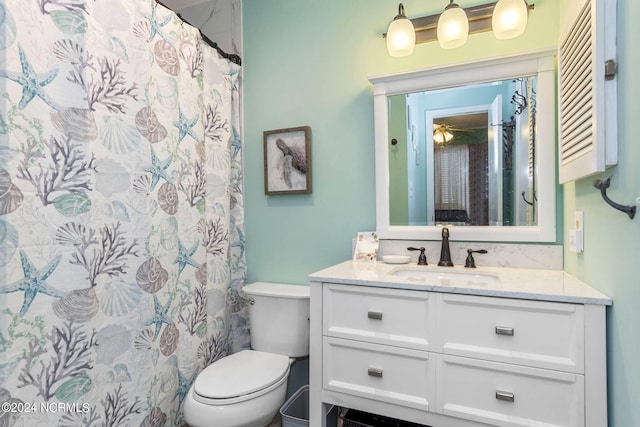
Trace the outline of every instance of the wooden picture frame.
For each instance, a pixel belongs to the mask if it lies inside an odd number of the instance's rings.
[[[267,131],[263,131],[264,149],[264,183],[266,195],[301,194],[308,194],[312,191],[311,168],[311,130],[309,126],[297,127]]]

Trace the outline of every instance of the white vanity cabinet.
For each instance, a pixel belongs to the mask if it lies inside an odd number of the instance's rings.
[[[540,293],[508,288],[508,277],[518,273],[502,268],[505,281],[495,285],[469,284],[468,288],[413,283],[388,274],[388,266],[369,267],[363,280],[356,263],[344,263],[311,276],[310,426],[324,427],[324,404],[332,404],[388,416],[435,427],[532,426],[602,427],[607,425],[605,333],[605,307],[612,302],[605,296],[561,272],[538,277]],[[560,280],[557,290],[551,290],[554,280]]]
[[[585,327],[584,306],[576,304],[449,294],[443,293],[438,296],[439,316],[438,320],[441,344],[438,368],[438,387],[437,412],[493,425],[514,426],[584,426],[585,397],[584,393]]]
[[[323,308],[323,336],[322,341],[323,365],[322,387],[327,390],[427,411],[432,407],[435,393],[436,375],[433,353],[429,352],[434,333],[435,309],[433,295],[423,292],[381,288],[357,287],[347,285],[327,284],[322,288]]]

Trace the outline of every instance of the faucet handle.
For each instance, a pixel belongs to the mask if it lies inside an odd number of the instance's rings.
[[[407,250],[412,251],[420,251],[420,254],[418,260],[418,265],[428,265],[425,253],[425,248],[423,247],[418,248],[414,247],[408,247]]]
[[[466,259],[465,266],[467,268],[476,268],[475,261],[473,254],[474,253],[486,254],[487,250],[482,249],[480,250],[476,250],[468,249],[467,251],[468,255]]]

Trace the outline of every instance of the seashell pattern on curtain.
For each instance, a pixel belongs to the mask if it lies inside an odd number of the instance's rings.
[[[0,412],[0,425],[103,426],[182,426],[182,402],[197,374],[214,360],[249,346],[246,308],[238,293],[245,280],[242,156],[239,122],[239,67],[223,58],[202,41],[197,30],[182,22],[174,13],[150,0],[0,0],[0,402],[11,404]]]

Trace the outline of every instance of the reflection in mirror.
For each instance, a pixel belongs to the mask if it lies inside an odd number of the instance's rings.
[[[389,97],[389,136],[407,145],[405,150],[400,150],[399,144],[390,148],[389,165],[390,177],[389,188],[391,225],[407,225],[418,226],[447,224],[473,226],[536,226],[535,175],[535,141],[536,75],[516,78],[472,85],[394,95]]]
[[[555,50],[542,50],[369,78],[373,85],[376,175],[376,228],[380,239],[440,240],[441,225],[451,225],[452,238],[459,241],[540,242],[556,242],[556,206],[557,186],[555,169],[556,123],[556,73]]]

